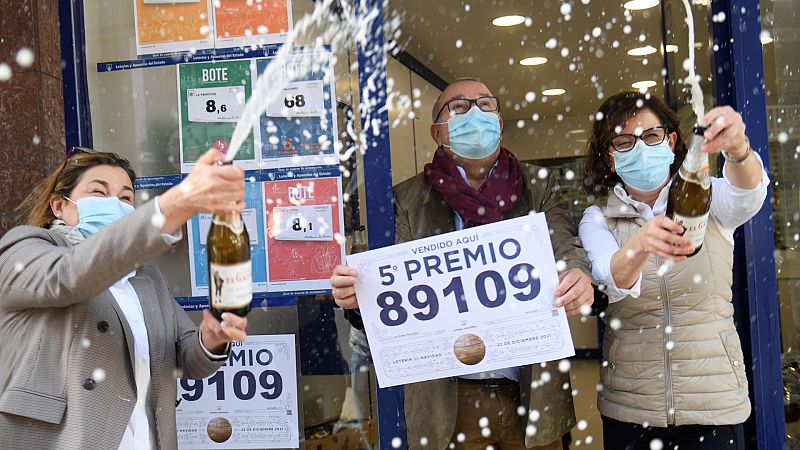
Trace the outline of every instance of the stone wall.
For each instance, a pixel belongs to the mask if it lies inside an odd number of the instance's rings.
[[[58,0],[0,0],[0,63],[7,63],[13,72],[9,81],[0,81],[0,235],[17,224],[15,208],[34,187],[64,160],[65,128],[63,105],[62,74],[58,5]],[[33,65],[27,68],[21,67],[15,62],[15,56],[19,48],[30,48],[35,54]]]

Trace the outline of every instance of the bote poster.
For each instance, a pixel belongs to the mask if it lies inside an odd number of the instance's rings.
[[[178,65],[179,114],[181,167],[183,173],[189,172],[199,157],[213,146],[219,147],[218,141],[230,142],[235,126],[244,111],[246,101],[252,94],[251,60],[234,60],[217,62],[184,64]],[[257,169],[254,146],[254,140],[251,133],[247,138],[237,153],[234,161],[246,169]]]
[[[329,279],[335,266],[343,262],[344,250],[340,243],[343,227],[341,195],[341,182],[339,177],[324,177],[320,178],[302,178],[264,182],[265,216],[268,257],[268,284],[270,292],[290,292],[330,288]]]

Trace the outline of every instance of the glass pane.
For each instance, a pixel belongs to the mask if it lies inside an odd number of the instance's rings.
[[[797,250],[800,239],[800,196],[798,172],[800,168],[800,81],[797,74],[800,69],[800,58],[796,49],[800,36],[800,27],[798,23],[800,3],[796,0],[761,1],[762,32],[761,37],[764,62],[764,79],[767,104],[770,168],[770,176],[773,182],[772,200],[775,237],[776,269],[781,329],[784,390],[783,394],[787,437],[787,449],[800,449],[800,354],[798,350],[800,343],[800,256]]]
[[[390,0],[383,19],[388,24],[396,11],[404,13],[395,37],[403,52],[389,59],[387,70],[390,89],[389,115],[394,185],[423,174],[425,165],[430,163],[437,147],[431,135],[431,110],[440,91],[434,76],[420,76],[428,70],[448,83],[463,77],[476,77],[500,98],[500,113],[503,120],[502,143],[523,162],[539,166],[556,178],[563,202],[577,226],[586,207],[595,200],[584,193],[584,171],[586,148],[597,110],[603,100],[619,92],[639,89],[637,82],[648,82],[641,89],[661,98],[670,97],[670,105],[679,111],[686,130],[693,124],[682,86],[671,81],[665,90],[667,66],[672,80],[685,76],[681,63],[687,52],[686,26],[677,26],[684,12],[678,3],[671,22],[677,24],[666,41],[683,49],[677,54],[663,54],[661,5],[642,10],[626,10],[619,1],[543,2],[532,9],[526,4],[512,2],[500,5],[479,2],[461,3],[446,2],[434,8],[425,0]],[[577,356],[572,362],[571,376],[577,418],[581,425],[571,430],[573,448],[602,448],[602,428],[596,404],[600,365],[597,316],[571,318],[570,323]],[[707,103],[712,100],[706,5],[695,1],[697,41],[704,43],[697,51]],[[502,27],[491,24],[495,17],[521,15],[516,25]],[[564,93],[549,91],[556,88],[564,89]]]
[[[341,309],[336,307],[331,296],[323,293],[257,301],[248,317],[250,336],[283,334],[293,336],[296,368],[290,375],[296,379],[298,411],[287,411],[288,421],[297,427],[301,449],[350,449],[377,448],[377,410],[374,372],[361,335],[354,331]],[[116,152],[129,159],[140,177],[176,176],[181,174],[178,77],[176,65],[127,70],[100,71],[96,64],[137,59],[135,22],[133,0],[105,0],[84,3],[86,50],[93,144],[96,149]],[[332,65],[335,97],[329,99],[338,131],[337,139],[345,156],[332,167],[339,170],[343,204],[342,219],[345,253],[363,251],[367,249],[363,157],[355,147],[360,133],[357,56],[354,45],[337,48]],[[173,295],[181,301],[198,301],[192,287],[188,228],[183,228],[184,239],[154,261],[168,278]],[[295,25],[315,10],[316,2],[296,0],[292,2],[291,17]],[[315,24],[296,41],[300,45],[313,45],[324,24]],[[137,201],[141,204],[164,192],[166,188],[138,190]],[[231,420],[234,431],[241,433],[248,423],[234,414]],[[228,366],[237,366],[245,358],[234,348],[234,354],[242,358],[229,360]],[[202,317],[200,310],[188,313],[198,325]],[[246,2],[254,8],[262,8],[260,2]],[[161,2],[167,10],[176,6],[170,2]],[[260,176],[261,171],[251,171],[248,176]],[[258,408],[261,403],[253,402],[247,408]]]

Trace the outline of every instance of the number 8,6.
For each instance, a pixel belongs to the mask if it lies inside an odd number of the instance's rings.
[[[479,274],[475,280],[475,287],[479,303],[488,308],[500,307],[507,300],[505,280],[501,274],[493,270],[487,270]],[[534,267],[527,263],[521,263],[512,267],[509,271],[507,279],[511,286],[522,291],[513,295],[518,301],[528,301],[537,297],[541,287],[538,276],[534,276]],[[411,306],[421,311],[412,314],[417,319],[423,321],[430,320],[437,316],[439,309],[439,299],[436,291],[428,285],[418,285],[411,288],[408,293],[408,301]],[[377,298],[377,302],[381,309],[379,316],[382,323],[388,326],[399,326],[407,321],[409,313],[403,305],[403,296],[395,291],[383,291]],[[459,313],[469,312],[469,306],[466,299],[462,278],[457,276],[442,290],[443,298],[450,296],[454,297]],[[493,283],[495,295],[491,297],[487,291],[487,283]]]

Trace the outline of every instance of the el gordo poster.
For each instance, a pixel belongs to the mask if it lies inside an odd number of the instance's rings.
[[[271,291],[288,291],[318,289],[329,289],[329,279],[335,266],[343,262],[343,247],[336,239],[341,239],[343,226],[340,206],[341,186],[339,177],[264,181],[265,220],[268,255],[268,281]]]

